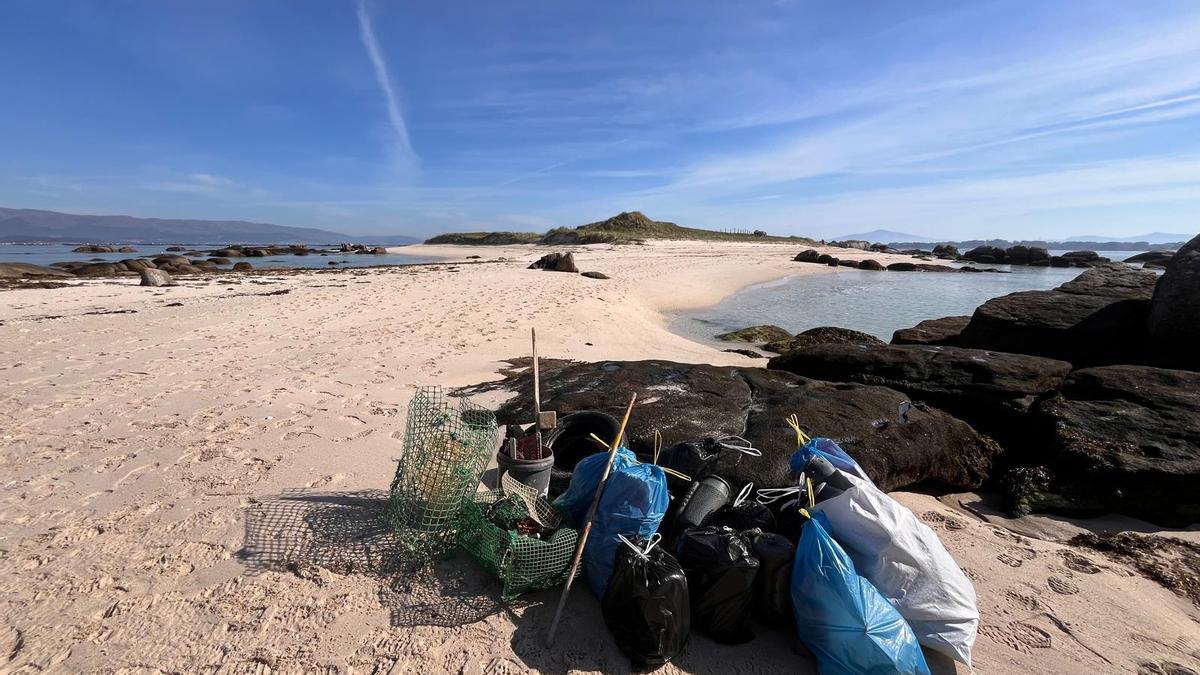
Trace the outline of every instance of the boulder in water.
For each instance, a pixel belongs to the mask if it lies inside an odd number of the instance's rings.
[[[970,322],[971,316],[952,316],[921,321],[916,326],[895,331],[891,340],[891,344],[909,344],[944,345],[953,344],[963,329]]]
[[[763,343],[778,340],[786,340],[792,337],[790,332],[783,328],[773,325],[757,325],[717,335],[716,339],[724,341],[736,342]]]
[[[791,336],[790,335],[763,345],[763,349],[780,354],[785,354],[800,348],[822,344],[884,344],[882,340],[874,336],[863,332],[837,327],[816,327]]]

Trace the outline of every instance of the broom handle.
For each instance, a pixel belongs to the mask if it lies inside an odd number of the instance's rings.
[[[604,489],[633,408],[636,398],[636,392],[631,396],[617,435],[610,448],[605,467],[597,486],[584,527],[578,540],[569,574],[555,612],[546,641],[547,647],[552,644],[567,598],[581,559]]]

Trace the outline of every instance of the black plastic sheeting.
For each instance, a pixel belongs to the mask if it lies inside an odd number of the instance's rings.
[[[738,466],[743,455],[741,452],[723,447],[714,437],[701,440],[678,443],[663,451],[658,459],[657,464],[688,476],[693,481],[698,481],[710,475],[717,474],[726,475]],[[681,496],[686,493],[690,486],[690,482],[668,473],[668,486],[674,496]]]
[[[687,530],[679,535],[675,547],[677,559],[686,573],[690,592],[692,625],[718,642],[728,644],[740,644],[751,640],[756,636],[749,628],[755,579],[759,569],[759,562],[742,536],[729,528],[701,527]]]
[[[614,570],[602,603],[603,616],[621,651],[628,656],[636,668],[651,668],[661,666],[680,653],[687,641],[691,624],[688,581],[678,561],[661,547],[652,548],[644,557],[623,543],[618,547]],[[643,541],[637,540],[635,544],[642,548]]]
[[[754,532],[750,534],[751,550],[760,561],[760,569],[755,579],[754,590],[754,615],[761,623],[771,626],[785,626],[792,623],[791,575],[795,553],[795,545],[782,535],[775,533]]]

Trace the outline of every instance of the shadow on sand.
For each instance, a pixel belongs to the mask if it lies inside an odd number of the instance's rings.
[[[237,557],[253,575],[265,572],[289,572],[307,578],[321,568],[340,575],[363,575],[379,579],[378,595],[381,605],[389,610],[393,627],[431,626],[456,627],[480,621],[489,616],[516,607],[501,601],[499,588],[464,556],[427,563],[412,559],[401,536],[382,520],[388,501],[388,493],[381,490],[334,492],[294,489],[275,496],[260,499],[246,511],[244,544]]]

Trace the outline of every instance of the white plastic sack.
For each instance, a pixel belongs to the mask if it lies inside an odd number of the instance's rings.
[[[855,486],[841,494],[817,505],[815,510],[825,513],[830,525],[830,533],[851,557],[859,574],[871,582],[882,595],[890,600],[909,624],[921,644],[945,654],[969,666],[971,649],[976,636],[979,618],[974,587],[932,530],[919,521],[913,513],[869,482],[845,473]]]

